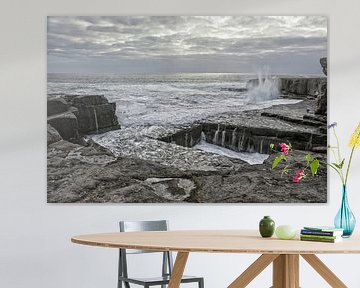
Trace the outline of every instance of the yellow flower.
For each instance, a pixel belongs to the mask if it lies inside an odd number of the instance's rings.
[[[359,147],[360,149],[360,121],[356,129],[352,135],[349,143],[349,146],[354,147],[352,146]]]

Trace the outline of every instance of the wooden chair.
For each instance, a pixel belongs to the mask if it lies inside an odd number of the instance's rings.
[[[169,282],[173,266],[173,260],[171,252],[167,251],[167,252],[143,250],[127,249],[119,249],[118,282],[118,288],[122,288],[123,282],[125,287],[126,288],[130,288],[130,283],[140,285],[145,288],[149,288],[151,286],[160,286],[164,288]],[[127,254],[141,254],[143,253],[163,253],[162,268],[162,275],[158,277],[147,278],[129,277],[127,266]],[[149,231],[168,231],[168,222],[165,220],[160,220],[158,221],[120,221],[120,232]],[[198,283],[198,288],[204,288],[204,280],[202,277],[186,276],[184,275],[180,283]]]

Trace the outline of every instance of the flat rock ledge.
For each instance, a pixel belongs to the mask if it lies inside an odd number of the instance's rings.
[[[267,109],[243,113],[214,116],[201,123],[193,123],[188,125],[165,127],[161,126],[124,128],[93,136],[86,147],[81,145],[62,140],[48,145],[48,202],[85,203],[323,203],[327,202],[326,169],[326,154],[313,148],[306,150],[294,150],[292,162],[302,161],[307,153],[319,159],[321,164],[318,174],[315,178],[309,177],[297,184],[292,183],[291,177],[281,177],[279,171],[270,170],[272,161],[276,155],[272,154],[262,165],[250,165],[243,161],[209,153],[192,148],[185,138],[190,139],[191,130],[196,135],[202,132],[203,127],[232,127],[231,125],[241,125],[250,131],[254,128],[270,133],[269,123],[274,124],[279,133],[306,133],[313,136],[314,145],[317,140],[326,142],[326,138],[322,137],[325,124],[313,114],[315,100],[307,100],[296,104],[275,106]],[[231,146],[231,138],[233,130],[229,130],[229,139],[224,142]],[[213,139],[211,132],[204,130]],[[307,125],[307,121],[313,121],[312,125]],[[180,142],[176,143],[176,136]],[[171,134],[174,138],[171,142]]]
[[[99,147],[91,146],[86,147],[62,140],[48,146],[48,203],[179,203],[298,203],[326,203],[326,186],[322,181],[326,176],[326,166],[322,164],[317,177],[313,179],[309,178],[298,184],[294,184],[291,180],[281,177],[280,173],[270,170],[273,155],[262,165],[247,165],[240,161],[224,159],[224,162],[230,162],[232,166],[220,171],[205,170],[185,171],[172,166],[146,160],[130,157],[115,157],[111,153],[99,150]],[[293,161],[303,159],[305,152],[301,151],[295,151]],[[314,156],[319,158],[321,162],[325,162],[324,155],[311,153]],[[220,162],[223,157],[218,156]]]
[[[121,129],[115,114],[116,104],[108,102],[104,95],[72,95],[50,94],[48,97],[47,106],[48,124],[57,131],[61,138],[74,143],[83,143],[82,136],[90,134],[97,134],[112,130]]]

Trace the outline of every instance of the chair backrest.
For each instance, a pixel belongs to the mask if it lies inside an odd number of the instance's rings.
[[[157,251],[141,250],[131,249],[119,249],[119,268],[118,275],[121,276],[128,277],[127,260],[126,254],[130,254],[151,253],[163,253],[162,268],[162,276],[168,275],[172,273],[173,261],[171,253],[168,251],[165,252]],[[126,232],[149,231],[167,231],[169,227],[167,220],[160,220],[156,221],[119,221],[120,228],[120,232]],[[125,287],[130,287],[128,282]],[[121,284],[118,285],[121,287]]]
[[[155,221],[121,221],[119,222],[120,226],[120,231],[123,232],[147,231],[167,231],[168,229],[168,221],[166,220],[157,220]]]
[[[167,220],[158,220],[154,221],[121,221],[119,222],[120,228],[120,232],[127,232],[148,231],[167,231],[169,226]],[[126,249],[126,254],[130,254],[151,253],[155,253],[160,251],[158,251],[142,250],[130,249]]]

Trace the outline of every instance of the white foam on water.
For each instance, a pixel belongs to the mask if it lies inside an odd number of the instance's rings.
[[[268,67],[263,67],[258,73],[257,84],[250,87],[246,98],[246,103],[254,104],[277,99],[280,95],[279,82],[278,78],[270,75]]]
[[[201,73],[195,74],[185,74],[171,75],[132,75],[128,76],[114,75],[53,75],[49,78],[48,87],[48,93],[87,94],[104,94],[110,102],[115,102],[117,106],[116,113],[122,127],[128,127],[142,125],[174,125],[191,123],[195,121],[199,121],[219,114],[267,108],[278,104],[291,104],[298,100],[275,98],[277,99],[269,99],[260,95],[267,95],[266,89],[271,89],[270,78],[261,82],[258,88],[250,91],[250,97],[247,92],[230,91],[222,88],[245,88],[248,79],[254,79],[254,75],[245,76],[237,74],[213,74],[205,74]],[[218,135],[218,140],[221,144],[221,135]],[[274,96],[274,93],[269,93]]]
[[[201,141],[201,142],[193,147],[193,148],[207,152],[232,158],[239,159],[244,161],[251,165],[259,164],[263,164],[263,162],[270,156],[266,154],[262,154],[255,152],[256,153],[242,152],[237,152],[223,147],[208,143],[204,141]]]

